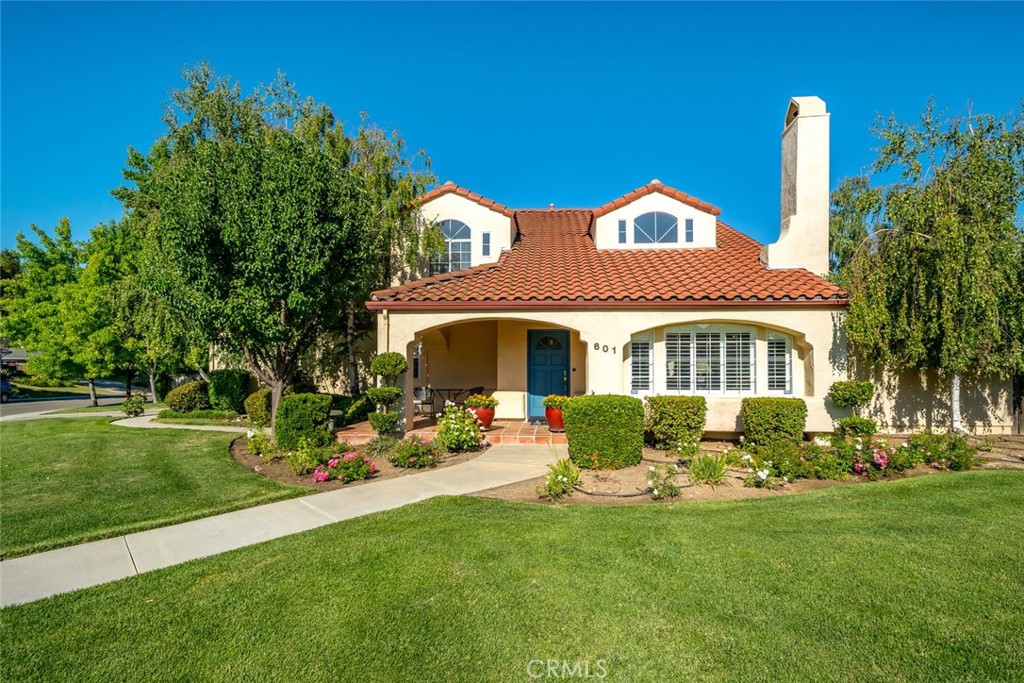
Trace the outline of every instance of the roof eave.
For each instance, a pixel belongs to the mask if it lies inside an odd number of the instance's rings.
[[[370,311],[394,310],[519,310],[523,311],[556,309],[561,310],[654,309],[699,309],[740,308],[758,309],[765,308],[846,308],[848,299],[829,298],[825,299],[777,299],[755,300],[715,300],[599,301],[558,300],[448,301],[406,301],[372,300],[365,303]]]

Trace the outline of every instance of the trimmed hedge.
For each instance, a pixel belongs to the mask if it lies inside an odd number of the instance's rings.
[[[565,405],[563,412],[570,459],[581,468],[617,469],[638,464],[642,458],[644,430],[644,405],[638,398],[616,395],[588,395],[574,398]]]
[[[369,413],[374,410],[374,404],[365,396],[334,395],[332,401],[332,409],[341,413],[336,419],[336,425],[341,426],[348,425],[360,422],[367,421]]]
[[[305,437],[310,445],[321,446],[329,444],[332,438],[329,427],[331,403],[332,397],[326,394],[317,394],[308,393],[283,396],[278,407],[274,436],[277,447],[281,450],[290,450],[297,447],[301,439]]]
[[[836,423],[836,433],[840,438],[853,437],[869,438],[877,432],[877,425],[873,420],[857,417],[848,417],[839,419]]]
[[[221,369],[210,372],[209,395],[210,404],[215,410],[241,412],[244,408],[244,402],[246,398],[245,392],[248,381],[248,375],[244,370],[232,369]]]
[[[390,411],[388,412],[369,412],[368,419],[371,425],[376,432],[380,436],[393,433],[396,429],[401,415],[397,412]]]
[[[365,394],[377,407],[386,411],[388,407],[397,402],[402,398],[404,392],[400,387],[388,386],[370,388],[366,390]]]
[[[695,452],[703,434],[707,410],[706,399],[702,396],[649,396],[646,400],[647,431],[651,434],[652,444],[656,449],[680,449]]]
[[[244,402],[244,409],[251,425],[259,427],[264,426],[268,426],[271,424],[272,394],[270,387],[264,387],[254,392],[247,397]]]
[[[207,383],[202,381],[193,381],[178,386],[168,392],[164,399],[165,404],[172,410],[181,413],[192,412],[211,408]]]
[[[834,405],[840,408],[856,408],[867,404],[874,395],[874,385],[868,381],[848,380],[850,381],[837,381],[830,386],[829,397]]]
[[[741,416],[743,421],[745,440],[751,446],[771,446],[781,443],[798,444],[802,442],[806,424],[807,406],[803,399],[795,398],[760,397],[742,399]]]

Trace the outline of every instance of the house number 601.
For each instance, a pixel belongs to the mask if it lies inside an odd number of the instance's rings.
[[[616,353],[616,347],[614,346],[610,347],[606,344],[602,345],[595,341],[594,346],[594,350],[597,351],[609,352]]]

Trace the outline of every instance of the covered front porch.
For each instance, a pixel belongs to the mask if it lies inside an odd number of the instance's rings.
[[[551,394],[580,395],[587,392],[587,348],[578,331],[548,323],[527,320],[491,318],[449,323],[417,330],[405,347],[410,369],[405,380],[406,396],[406,424],[422,424],[416,420],[423,416],[436,416],[448,402],[462,404],[473,392],[491,395],[499,401],[495,414],[503,438],[533,438],[531,422],[540,423],[545,431],[543,398]],[[510,437],[512,425],[516,425],[514,437]]]

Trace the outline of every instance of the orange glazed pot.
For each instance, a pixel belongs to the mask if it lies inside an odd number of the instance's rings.
[[[564,422],[562,408],[547,407],[545,410],[545,415],[549,431],[554,432],[564,432]]]
[[[489,429],[493,421],[495,414],[495,408],[477,407],[471,407],[470,409],[475,415],[481,423],[483,429]]]

